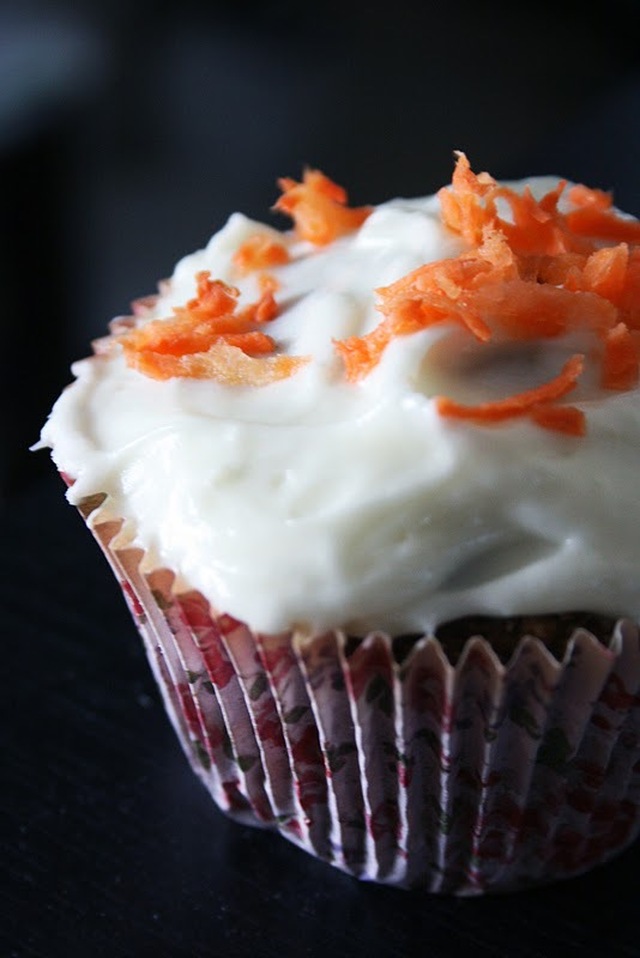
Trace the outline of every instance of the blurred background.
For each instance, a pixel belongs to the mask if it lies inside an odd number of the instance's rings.
[[[567,0],[543,0],[530,8],[517,3],[363,2],[296,4],[290,2],[94,0],[90,3],[24,0],[0,5],[0,285],[4,313],[0,377],[3,392],[0,490],[4,503],[50,467],[46,453],[28,453],[58,392],[70,379],[70,361],[84,355],[112,316],[127,312],[132,298],[152,292],[182,254],[202,246],[235,209],[282,227],[286,224],[269,210],[277,196],[276,178],[285,175],[298,178],[305,164],[318,167],[347,188],[353,203],[375,203],[394,196],[430,194],[450,179],[454,149],[464,149],[474,167],[504,178],[551,172],[613,191],[618,206],[640,216],[640,108],[639,9],[637,0],[611,0],[592,9]]]

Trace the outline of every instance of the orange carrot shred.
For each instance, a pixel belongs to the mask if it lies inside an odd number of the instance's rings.
[[[601,356],[600,382],[603,388],[614,390],[635,389],[640,379],[640,222],[616,212],[611,194],[579,184],[568,188],[565,180],[537,199],[528,187],[521,192],[499,184],[487,173],[474,174],[465,153],[458,153],[450,186],[439,191],[443,224],[469,244],[459,256],[423,265],[378,291],[378,308],[385,318],[372,332],[334,343],[350,382],[358,382],[375,367],[391,340],[440,324],[457,324],[479,342],[531,342],[578,333],[589,333],[601,347],[588,353],[591,358]],[[544,428],[579,437],[587,426],[583,410],[556,402],[576,385],[586,359],[575,354],[556,378],[531,390],[495,401],[466,407],[445,396],[435,400],[442,416],[489,424],[525,415]],[[569,205],[559,202],[565,195]]]
[[[532,408],[529,414],[530,418],[538,425],[544,428],[571,436],[581,437],[586,434],[586,418],[583,411],[574,406],[568,405],[541,404]]]
[[[619,302],[620,317],[631,330],[640,330],[640,247],[630,247],[627,268],[622,291]]]
[[[219,341],[238,348],[248,355],[256,355],[273,353],[275,349],[275,343],[272,338],[259,331],[250,331],[246,332],[229,333],[219,339]],[[220,344],[217,340],[213,345]]]
[[[277,307],[271,288],[266,288],[257,302],[237,310],[239,291],[218,280],[211,280],[209,272],[203,271],[196,275],[197,293],[185,306],[174,308],[173,318],[154,320],[119,336],[127,364],[150,377],[160,379],[179,377],[216,379],[227,384],[261,385],[294,373],[307,360],[300,357],[276,356],[276,341],[255,327],[275,318]]]
[[[497,183],[486,173],[477,175],[472,171],[466,155],[462,152],[457,152],[457,159],[452,179],[451,188],[442,188],[438,194],[441,205],[443,222],[453,230],[459,233],[472,244],[477,245],[481,242],[484,228],[493,226],[497,215],[494,199]]]
[[[590,188],[583,184],[576,184],[569,189],[568,198],[575,206],[596,208],[601,210],[611,208],[613,200],[610,193],[594,188]]]
[[[195,278],[197,286],[196,296],[189,300],[184,307],[174,307],[174,314],[179,317],[184,316],[192,319],[198,317],[209,320],[231,313],[235,308],[235,303],[239,294],[239,290],[219,280],[211,280],[209,271],[198,271]]]
[[[338,237],[359,228],[372,211],[371,207],[348,208],[346,191],[318,170],[306,169],[301,183],[289,178],[281,178],[278,183],[283,193],[272,209],[285,213],[293,219],[297,235],[302,239],[307,240],[316,245],[327,245]]]
[[[513,215],[513,225],[507,221],[501,221],[501,228],[514,251],[519,254],[523,253],[555,256],[567,251],[567,239],[556,214],[557,202],[564,186],[561,182],[557,189],[547,194],[538,202],[527,187],[521,195],[510,189],[503,188],[496,191],[497,195],[507,199]]]
[[[377,364],[383,351],[394,336],[390,323],[382,323],[367,336],[355,336],[342,340],[334,341],[334,347],[343,360],[347,379],[351,382],[356,382],[366,376]]]
[[[272,292],[268,287],[262,294],[257,302],[243,308],[238,314],[238,318],[248,323],[264,323],[272,320],[278,315],[278,307]]]
[[[579,236],[593,237],[614,242],[640,243],[640,221],[628,219],[619,216],[611,210],[602,208],[594,204],[572,210],[566,216],[566,222],[569,229]]]
[[[615,304],[619,303],[625,287],[629,258],[629,250],[626,243],[621,243],[614,247],[606,247],[595,251],[587,258],[582,271],[582,282],[584,288],[605,298]]]
[[[634,388],[639,383],[640,373],[639,351],[637,343],[626,325],[621,322],[607,333],[604,343],[604,353],[602,367],[601,383],[604,388],[614,390],[626,390]]]
[[[392,340],[445,324],[458,326],[481,347],[486,343],[526,343],[576,334],[590,334],[597,346],[586,354],[600,365],[600,384],[603,389],[623,391],[636,388],[640,380],[640,222],[615,211],[611,194],[579,184],[568,188],[564,180],[539,198],[527,187],[521,192],[500,184],[486,172],[475,174],[465,154],[458,151],[450,186],[439,191],[442,222],[465,242],[466,250],[457,256],[425,264],[376,291],[381,320],[371,332],[333,342],[349,381],[357,384],[375,368]],[[201,270],[196,276],[196,295],[166,319],[118,326],[116,337],[130,366],[158,380],[178,377],[207,378],[229,385],[260,386],[293,375],[309,358],[279,354],[277,343],[263,328],[278,315],[279,280],[266,270],[289,263],[288,245],[267,232],[257,232],[240,245],[233,256],[233,267],[240,276],[256,272],[260,294],[256,302],[239,305],[239,290]],[[576,387],[587,360],[576,352],[553,378],[523,392],[468,406],[444,395],[434,399],[439,415],[480,425],[498,424],[522,416],[544,429],[579,438],[587,429],[583,410],[559,401]],[[305,169],[301,182],[286,177],[277,181],[283,193],[273,208],[291,217],[297,237],[321,247],[360,227],[372,211],[371,207],[349,208],[346,190],[317,169]]]
[[[566,362],[561,371],[555,378],[532,389],[499,400],[473,405],[462,405],[446,397],[437,397],[436,406],[440,415],[448,417],[486,423],[496,423],[528,413],[542,404],[546,404],[562,397],[575,387],[584,365],[584,356],[576,353]]]
[[[335,202],[341,205],[346,205],[348,200],[347,192],[343,187],[337,184],[319,170],[307,169],[303,175],[304,183],[316,191],[326,196]]]
[[[281,283],[273,274],[266,272],[260,272],[258,279],[258,284],[262,293],[270,292],[273,294],[279,291],[281,287]]]
[[[223,342],[214,344],[206,351],[180,356],[149,354],[138,354],[132,364],[134,368],[152,378],[163,380],[173,378],[212,379],[225,385],[234,386],[263,386],[291,376],[308,362],[308,358],[283,355],[273,355],[262,357],[251,357],[238,347]]]
[[[254,271],[285,264],[289,261],[289,253],[284,243],[265,234],[257,233],[250,237],[238,247],[232,259],[233,265],[241,275]]]

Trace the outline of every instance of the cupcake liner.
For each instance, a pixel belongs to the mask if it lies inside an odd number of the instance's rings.
[[[640,644],[637,626],[620,619],[607,645],[582,628],[574,632],[559,663],[537,638],[523,637],[505,666],[482,636],[469,639],[454,667],[436,638],[421,637],[400,660],[397,645],[384,633],[373,633],[357,643],[337,631],[316,635],[255,633],[231,616],[215,612],[200,593],[185,588],[168,569],[148,569],[148,556],[127,541],[122,520],[108,516],[103,497],[93,497],[80,507],[122,587],[139,630],[170,717],[189,761],[221,809],[241,821],[274,828],[305,850],[358,878],[438,893],[465,895],[510,891],[578,874],[609,858],[634,840],[640,829]]]

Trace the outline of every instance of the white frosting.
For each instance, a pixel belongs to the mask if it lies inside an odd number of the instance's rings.
[[[119,347],[73,365],[75,381],[59,398],[41,436],[59,468],[77,480],[67,494],[72,504],[96,492],[108,493],[110,511],[130,521],[131,536],[148,551],[149,562],[169,566],[217,607],[268,633],[295,625],[316,629],[340,626],[355,633],[378,627],[396,634],[428,630],[443,621],[470,613],[506,615],[577,609],[640,616],[637,476],[640,472],[639,392],[603,393],[588,369],[572,399],[588,413],[588,434],[584,439],[561,436],[521,418],[489,429],[439,417],[432,397],[443,393],[464,402],[489,399],[527,388],[555,375],[568,357],[585,346],[575,334],[520,348],[477,344],[460,331],[444,325],[393,341],[372,373],[356,385],[346,381],[332,341],[372,330],[381,320],[374,291],[428,261],[457,255],[464,246],[440,224],[438,200],[433,198],[392,201],[377,208],[360,230],[320,249],[277,232],[289,244],[292,262],[270,270],[281,282],[280,313],[267,330],[288,353],[313,357],[292,377],[260,388],[225,386],[212,381],[181,379],[158,382],[127,367]],[[205,269],[241,288],[241,303],[257,299],[257,278],[237,279],[230,261],[240,242],[264,227],[236,213],[203,250],[181,260],[150,317],[166,317],[195,294],[195,272]],[[556,180],[529,181],[537,195],[548,190]]]

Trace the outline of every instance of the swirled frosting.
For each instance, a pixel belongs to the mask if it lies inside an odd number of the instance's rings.
[[[267,633],[295,627],[316,630],[341,627],[356,635],[379,628],[394,634],[428,631],[444,621],[468,614],[509,615],[578,610],[640,617],[640,546],[637,477],[640,472],[640,410],[638,389],[605,390],[588,365],[570,399],[587,417],[585,436],[568,435],[519,416],[487,426],[439,415],[436,397],[446,395],[461,403],[483,402],[548,381],[577,352],[588,357],[592,347],[580,329],[532,341],[481,343],[451,323],[441,323],[392,339],[367,377],[349,382],[334,343],[372,331],[380,322],[376,292],[426,263],[459,256],[466,242],[442,223],[438,197],[392,200],[375,208],[361,226],[320,247],[235,213],[204,249],[182,259],[138,325],[169,316],[196,294],[196,274],[204,270],[240,289],[240,302],[259,296],[258,274],[238,275],[232,259],[240,244],[258,233],[286,244],[289,260],[268,270],[277,281],[278,314],[268,327],[283,353],[310,358],[295,374],[259,387],[178,376],[158,381],[129,366],[118,341],[72,367],[75,381],[60,396],[43,430],[40,444],[50,447],[58,468],[75,480],[67,496],[75,504],[91,494],[106,493],[109,512],[125,519],[127,534],[146,550],[148,564],[171,567],[182,582],[201,591],[214,606]],[[555,187],[557,179],[544,178],[526,181],[536,197]]]

